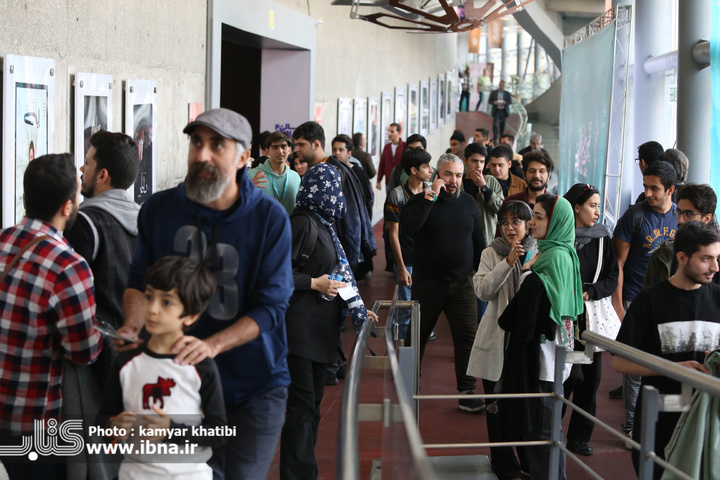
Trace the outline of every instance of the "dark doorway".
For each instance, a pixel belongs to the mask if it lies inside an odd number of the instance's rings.
[[[223,38],[221,61],[220,106],[240,113],[247,118],[255,135],[259,133],[261,98],[262,48],[245,45]]]

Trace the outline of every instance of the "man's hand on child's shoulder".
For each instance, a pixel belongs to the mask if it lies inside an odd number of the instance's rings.
[[[172,346],[172,352],[177,354],[174,361],[181,365],[196,365],[206,358],[214,358],[216,353],[208,342],[192,336],[183,336]]]

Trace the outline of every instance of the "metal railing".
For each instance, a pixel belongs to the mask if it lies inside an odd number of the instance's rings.
[[[572,358],[571,363],[587,363],[589,356],[581,352],[566,352],[563,347],[557,346],[555,361],[555,379],[553,393],[452,395],[418,395],[419,348],[396,346],[397,330],[393,328],[395,304],[390,301],[377,301],[372,308],[375,313],[388,308],[391,312],[384,327],[376,328],[369,321],[364,324],[354,348],[343,392],[336,478],[347,480],[359,480],[358,421],[363,420],[382,421],[385,430],[395,422],[402,422],[403,440],[407,442],[409,458],[405,459],[399,476],[392,478],[418,478],[422,480],[433,480],[438,478],[428,461],[424,450],[446,448],[458,449],[498,446],[528,446],[551,445],[550,478],[556,478],[560,465],[560,451],[575,462],[591,477],[600,480],[604,480],[563,445],[561,421],[563,404],[568,406],[640,453],[638,479],[651,480],[655,464],[672,472],[677,478],[686,479],[692,478],[655,454],[654,449],[655,424],[660,411],[680,412],[689,409],[693,388],[720,398],[720,379],[682,366],[588,331],[582,333],[582,340],[589,345],[597,346],[613,354],[650,369],[682,384],[682,393],[678,395],[662,395],[652,386],[643,387],[642,410],[642,421],[639,444],[563,397],[563,374],[566,358]],[[419,401],[467,398],[537,398],[550,396],[554,399],[551,439],[522,442],[423,444],[419,432]],[[393,392],[384,391],[382,404],[359,404],[361,371],[373,366],[387,369],[391,376]],[[373,330],[386,338],[387,354],[374,362],[364,361],[368,338]],[[411,309],[412,345],[419,346],[419,304],[415,301],[397,302],[397,309]]]

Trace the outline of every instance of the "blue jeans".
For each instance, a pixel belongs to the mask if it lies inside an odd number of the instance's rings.
[[[236,435],[222,448],[215,451],[209,463],[213,470],[215,480],[260,480],[265,479],[270,468],[285,419],[285,412],[288,395],[288,387],[281,386],[259,395],[227,411],[228,421],[228,426],[236,428]]]
[[[398,310],[398,316],[397,316],[399,328],[399,332],[398,339],[403,340],[405,339],[411,319],[411,310]],[[396,282],[398,286],[398,301],[403,300],[411,301],[411,287],[403,285],[399,281],[399,270],[396,264],[393,264],[393,270]],[[407,271],[412,275],[412,266],[406,266]]]

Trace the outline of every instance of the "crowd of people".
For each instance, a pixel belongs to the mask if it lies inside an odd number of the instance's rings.
[[[107,452],[94,459],[82,454],[70,462],[57,452],[34,461],[2,451],[0,459],[12,478],[166,478],[265,479],[279,442],[281,479],[317,479],[315,452],[324,388],[344,377],[343,328],[348,317],[356,328],[378,317],[366,309],[356,282],[371,279],[376,246],[371,219],[375,194],[385,178],[384,232],[387,269],[394,273],[399,299],[420,301],[420,353],[423,360],[441,313],[448,319],[453,343],[458,409],[485,414],[491,442],[550,440],[552,425],[551,398],[475,398],[477,378],[486,394],[553,392],[555,349],[585,350],[577,333],[602,321],[615,324],[618,341],[706,373],[705,354],[717,348],[720,335],[718,269],[720,250],[715,193],[709,185],[685,184],[689,161],[682,153],[650,141],[638,148],[645,194],[618,221],[613,233],[601,222],[602,194],[594,185],[576,184],[561,196],[547,190],[555,165],[536,134],[520,157],[513,149],[514,137],[505,134],[492,146],[487,129],[477,129],[468,145],[462,131],[453,132],[449,149],[433,162],[424,137],[413,133],[404,143],[401,124],[391,124],[377,170],[364,148],[363,134],[334,136],[327,154],[324,128],[314,121],[297,126],[291,136],[279,131],[259,135],[257,160],[251,159],[252,131],[245,117],[224,108],[202,113],[182,130],[189,136],[187,176],[179,186],[154,194],[138,207],[127,192],[138,174],[138,145],[127,135],[102,131],[93,134],[80,177],[69,153],[35,157],[24,174],[25,218],[0,234],[0,308],[4,312],[0,332],[0,445],[19,445],[40,423],[81,418],[105,430],[101,436],[82,431],[86,443],[198,445],[179,460],[132,451],[121,460]],[[549,478],[550,444],[525,448],[492,447],[491,465],[499,479]],[[621,358],[614,358],[614,368],[625,375],[621,393],[627,411],[623,431],[638,438],[640,385],[653,385],[663,393],[679,392],[679,384]],[[602,372],[602,353],[593,349],[591,364],[567,365],[563,372],[564,395],[593,415]],[[573,411],[567,433],[567,448],[580,455],[592,455],[593,423]],[[663,413],[657,425],[655,444],[661,457],[680,414]],[[410,344],[409,315],[397,316],[399,339]],[[561,454],[559,479],[565,479],[565,457]],[[226,435],[202,434],[218,428]]]

